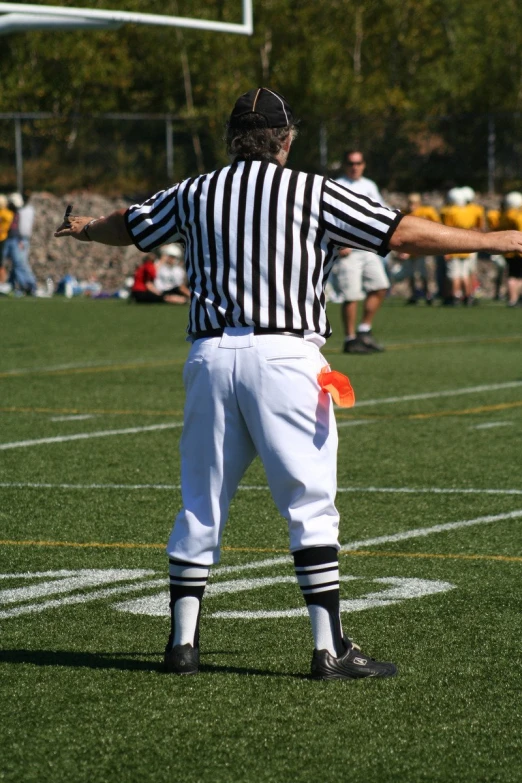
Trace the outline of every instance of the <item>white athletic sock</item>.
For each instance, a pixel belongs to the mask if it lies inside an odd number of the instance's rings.
[[[365,323],[360,323],[357,329],[358,333],[367,333],[371,331],[371,325],[369,325]]]
[[[317,604],[309,604],[307,607],[309,613],[314,641],[315,649],[319,650],[326,649],[333,657],[338,657],[330,615],[329,611],[324,607]]]
[[[340,618],[339,574],[337,548],[324,546],[313,548],[307,548],[294,552],[294,560],[296,576],[308,609],[316,650],[326,650],[336,658],[344,652],[343,635]]]
[[[200,607],[200,600],[194,596],[185,596],[177,599],[174,606],[174,632],[173,645],[194,644],[194,640]]]
[[[168,644],[170,648],[174,645],[187,643],[199,648],[199,611],[209,573],[209,567],[169,558],[170,596],[171,620],[171,630]]]

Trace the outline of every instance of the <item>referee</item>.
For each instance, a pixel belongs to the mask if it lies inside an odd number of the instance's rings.
[[[327,178],[284,168],[297,130],[292,111],[283,96],[268,88],[256,88],[237,98],[227,126],[227,148],[232,163],[216,171],[188,179],[156,194],[148,200],[102,218],[70,216],[54,235],[120,246],[134,244],[144,253],[169,242],[182,242],[186,249],[186,266],[191,297],[187,333],[192,345],[183,373],[186,396],[181,452],[182,509],[177,516],[168,544],[170,583],[171,631],[165,654],[165,670],[181,674],[197,674],[199,662],[199,622],[201,602],[211,566],[219,561],[221,539],[230,503],[246,470],[256,455],[260,455],[275,503],[287,523],[297,579],[309,612],[314,642],[312,677],[319,679],[346,679],[393,676],[397,667],[371,659],[343,633],[339,611],[338,532],[339,515],[335,506],[337,435],[332,399],[321,390],[316,377],[327,364],[320,351],[331,332],[325,309],[324,287],[341,248],[360,248],[385,256],[391,249],[419,255],[481,250],[522,252],[522,232],[510,231],[486,234],[446,227],[399,213],[355,193]]]

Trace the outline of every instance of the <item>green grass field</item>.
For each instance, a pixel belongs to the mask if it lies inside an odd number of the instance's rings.
[[[213,570],[202,619],[202,665],[199,677],[183,679],[161,673],[162,653],[168,631],[165,543],[180,502],[178,449],[183,405],[181,370],[189,346],[184,340],[185,308],[141,307],[115,301],[63,300],[1,300],[0,505],[0,701],[1,707],[0,780],[15,783],[197,783],[351,781],[358,783],[520,781],[522,692],[520,584],[521,550],[522,311],[492,303],[469,309],[409,308],[390,300],[379,314],[375,332],[388,348],[382,355],[342,356],[338,306],[330,311],[335,334],[324,349],[333,368],[349,373],[359,404],[338,414],[340,433],[338,506],[341,512],[343,622],[345,631],[373,655],[398,663],[400,676],[392,680],[318,683],[308,679],[312,642],[307,617],[300,612],[302,601],[287,554],[287,531],[268,493],[262,466],[255,461],[232,506],[221,564]]]

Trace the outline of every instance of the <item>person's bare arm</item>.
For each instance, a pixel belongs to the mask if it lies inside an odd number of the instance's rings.
[[[149,282],[144,283],[148,291],[160,297],[162,292],[154,285],[154,283],[149,281]]]
[[[441,255],[449,253],[471,253],[477,251],[485,251],[497,253],[514,252],[522,254],[522,232],[513,230],[489,232],[484,233],[471,229],[470,230],[450,227],[420,218],[407,215],[399,223],[389,242],[390,250],[417,255]]]
[[[69,216],[68,223],[63,222],[53,235],[58,238],[71,237],[79,241],[95,241],[103,244],[115,246],[127,246],[133,243],[125,224],[124,216],[127,210],[123,208],[112,213],[107,217],[94,218],[83,216]]]

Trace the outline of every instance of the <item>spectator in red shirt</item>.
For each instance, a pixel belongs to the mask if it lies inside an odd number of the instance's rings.
[[[156,287],[155,283],[159,259],[150,253],[137,268],[134,275],[134,282],[131,291],[131,295],[134,300],[139,303],[159,303],[184,304],[187,302],[187,298],[179,294],[163,293]]]

